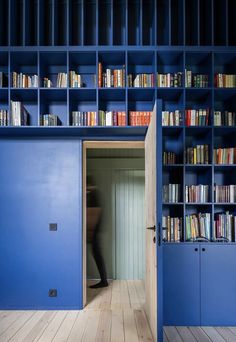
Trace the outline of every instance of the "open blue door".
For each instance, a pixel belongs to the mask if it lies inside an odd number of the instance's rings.
[[[162,341],[163,337],[163,317],[162,313],[163,309],[162,282],[162,242],[161,233],[162,211],[162,151],[161,108],[162,104],[161,101],[157,100],[154,107],[151,122],[149,126],[145,140],[145,194],[146,240],[146,277],[145,281],[146,299],[146,312],[152,332],[155,341]]]

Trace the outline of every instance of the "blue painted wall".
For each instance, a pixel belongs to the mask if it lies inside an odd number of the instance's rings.
[[[82,167],[81,157],[82,153],[80,141],[76,140],[57,139],[57,140],[40,138],[28,140],[1,140],[0,197],[0,309],[12,308],[61,308],[82,308],[82,205],[81,201],[82,197],[81,177]],[[50,298],[47,291],[52,288],[56,288],[59,295],[55,298]],[[49,223],[58,223],[58,232],[49,231]]]

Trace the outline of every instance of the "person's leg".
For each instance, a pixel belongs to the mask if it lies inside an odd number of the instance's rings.
[[[90,286],[91,288],[95,288],[104,287],[108,286],[106,270],[105,264],[101,251],[99,243],[99,241],[97,229],[95,229],[95,230],[92,242],[92,250],[95,261],[100,275],[101,280],[102,281],[97,284]]]

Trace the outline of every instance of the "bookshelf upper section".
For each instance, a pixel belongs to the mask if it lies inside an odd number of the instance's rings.
[[[234,23],[236,10],[236,0],[231,0],[108,0],[0,0],[0,46],[236,46],[236,27]]]

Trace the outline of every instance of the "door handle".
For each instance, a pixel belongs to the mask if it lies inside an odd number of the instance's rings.
[[[156,226],[155,225],[151,227],[147,227],[146,229],[149,230],[153,230],[155,233],[156,229]]]

